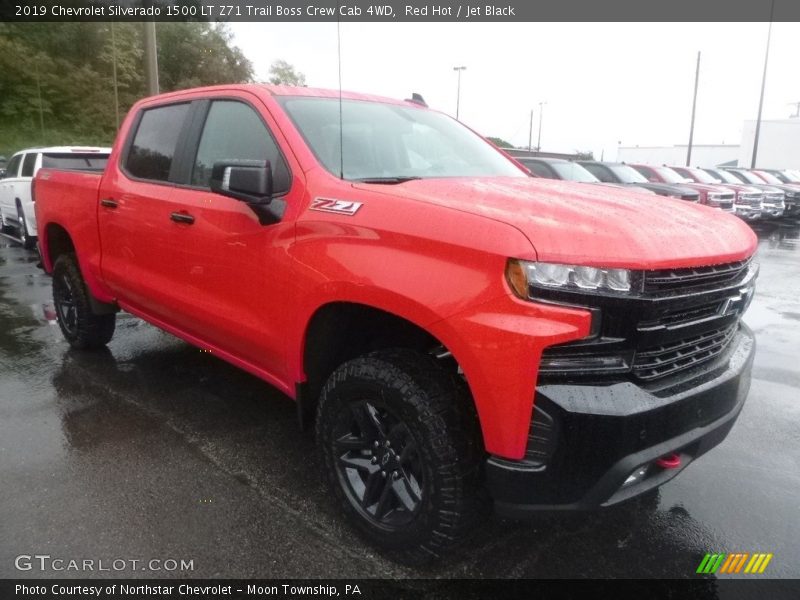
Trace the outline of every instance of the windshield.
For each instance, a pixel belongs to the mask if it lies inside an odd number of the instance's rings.
[[[742,180],[748,183],[752,184],[756,184],[763,185],[764,182],[754,175],[746,171],[737,170],[735,171],[731,171],[733,175],[738,177]]]
[[[638,171],[627,165],[619,165],[609,164],[608,167],[618,178],[622,183],[648,183],[647,179],[641,175]]]
[[[775,185],[776,184],[782,184],[781,180],[769,173],[762,171],[758,171],[757,176],[763,179],[766,183]]]
[[[701,169],[684,169],[696,182],[707,184],[718,184],[722,181]]]
[[[713,176],[717,177],[723,181],[727,183],[742,185],[742,181],[731,174],[723,170],[707,170],[707,172]]]
[[[338,98],[282,97],[279,101],[315,155],[327,170],[348,180],[383,180],[387,183],[412,178],[475,176],[499,176],[528,177],[524,172],[487,142],[453,119],[437,112],[405,106],[365,101],[345,100],[341,101],[341,121],[343,125],[340,135],[340,104]]]
[[[562,179],[578,182],[595,183],[600,180],[582,166],[572,162],[555,162],[550,164],[550,165]]]
[[[683,177],[673,170],[667,167],[654,167],[654,169],[661,177],[666,183],[674,184],[678,184],[687,183],[687,179]]]

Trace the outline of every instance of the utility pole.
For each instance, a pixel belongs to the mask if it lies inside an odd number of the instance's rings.
[[[456,116],[456,120],[459,120],[460,102],[460,90],[461,72],[467,68],[466,66],[457,66],[452,69],[457,72],[458,76],[457,83],[457,97]]]
[[[539,118],[538,136],[537,143],[537,152],[541,152],[541,137],[542,129],[543,111],[543,107],[547,102],[539,102],[540,113]]]
[[[772,24],[775,0],[772,0],[770,11],[770,21],[768,31],[763,73],[759,104],[754,140],[751,164],[752,169],[756,168],[757,155],[762,117],[763,103],[765,88],[767,72],[770,45]]]
[[[119,128],[120,121],[119,108],[118,85],[116,52],[115,33],[115,28],[114,23],[112,20],[111,25],[112,62],[114,97],[115,113],[115,130]]]
[[[44,123],[43,114],[43,106],[41,90],[41,85],[39,69],[37,59],[36,64],[36,78],[37,86],[38,104],[40,120],[40,124],[42,139],[42,143],[44,143],[45,137]]]
[[[534,112],[532,108],[530,112],[529,130],[529,134],[528,151],[530,152],[532,149],[532,136],[533,116]]]
[[[698,50],[697,57],[696,74],[692,107],[689,139],[686,160],[686,166],[690,168],[693,143],[694,126],[695,124],[696,107],[699,79],[700,68],[701,52]]]
[[[145,21],[143,25],[144,29],[145,63],[145,76],[148,95],[157,95],[159,91],[157,54],[155,21]]]

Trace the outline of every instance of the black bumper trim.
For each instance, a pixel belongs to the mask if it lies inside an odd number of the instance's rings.
[[[553,459],[546,469],[531,470],[525,463],[490,457],[486,464],[487,485],[498,513],[505,516],[520,517],[544,511],[590,510],[624,501],[654,488],[673,478],[691,462],[718,444],[727,436],[743,407],[750,385],[750,377],[756,341],[749,329],[743,325],[730,351],[713,363],[667,390],[661,389],[656,395],[644,388],[627,384],[625,398],[620,399],[620,386],[600,386],[549,385],[541,387],[536,401],[559,419],[562,433]],[[674,452],[681,456],[681,467],[674,469],[663,469],[651,463],[658,458]],[[622,485],[632,473],[643,465],[650,465],[647,476],[627,486]]]

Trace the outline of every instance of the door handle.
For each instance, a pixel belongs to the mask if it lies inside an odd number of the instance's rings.
[[[118,202],[110,198],[100,199],[100,204],[105,207],[114,209],[118,207]]]
[[[170,216],[171,220],[177,223],[193,224],[195,220],[193,216],[187,213],[183,212],[173,212]]]

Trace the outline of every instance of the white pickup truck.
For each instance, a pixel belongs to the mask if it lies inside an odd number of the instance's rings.
[[[60,169],[102,171],[106,165],[111,148],[99,147],[48,147],[23,150],[13,155],[7,165],[5,175],[0,181],[0,224],[2,231],[14,234],[27,249],[35,248],[36,240],[36,221],[31,192],[31,181],[40,168],[56,168]]]

